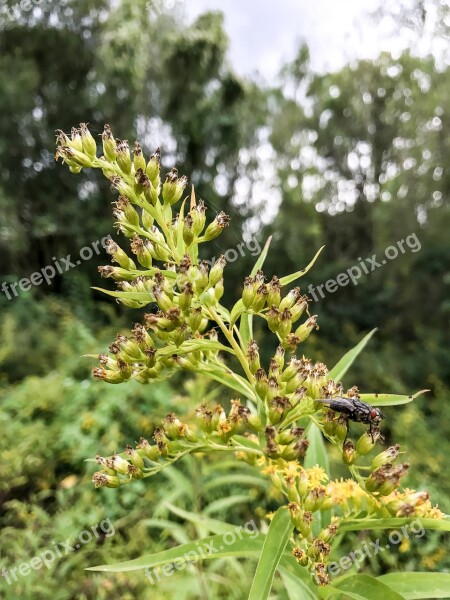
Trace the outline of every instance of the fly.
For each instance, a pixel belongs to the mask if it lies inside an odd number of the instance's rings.
[[[367,424],[369,425],[369,432],[374,440],[373,427],[378,425],[385,416],[380,410],[360,400],[353,398],[336,397],[334,398],[315,399],[315,401],[324,403],[333,411],[343,414],[350,420]]]

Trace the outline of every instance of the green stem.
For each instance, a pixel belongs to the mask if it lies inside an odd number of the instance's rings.
[[[253,375],[250,370],[246,358],[241,349],[239,345],[236,341],[232,333],[228,329],[223,321],[216,311],[211,307],[207,309],[212,319],[216,321],[227,340],[235,352],[236,357],[239,361],[245,373],[250,384],[253,385],[254,383],[254,379]]]

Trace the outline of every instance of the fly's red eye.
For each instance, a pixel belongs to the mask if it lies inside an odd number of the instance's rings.
[[[371,418],[374,419],[378,416],[378,411],[376,409],[372,409],[370,413]]]

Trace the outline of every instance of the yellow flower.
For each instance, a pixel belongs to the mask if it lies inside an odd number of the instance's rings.
[[[318,465],[306,470],[306,471],[311,488],[317,487],[322,481],[327,481],[328,477],[325,471],[319,466]]]

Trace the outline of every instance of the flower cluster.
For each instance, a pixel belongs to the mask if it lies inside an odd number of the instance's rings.
[[[201,373],[233,391],[227,410],[220,405],[201,404],[188,424],[170,412],[153,434],[153,444],[142,438],[136,447],[128,446],[124,453],[95,458],[101,469],[92,477],[96,487],[115,487],[156,474],[190,452],[230,452],[265,473],[288,506],[294,530],[293,553],[298,563],[312,570],[316,583],[327,584],[326,561],[341,521],[364,513],[370,516],[423,516],[440,519],[442,513],[430,503],[427,492],[401,491],[399,485],[409,466],[399,462],[399,446],[393,445],[372,458],[368,457],[382,438],[377,422],[367,431],[354,443],[349,436],[349,414],[333,411],[320,401],[343,397],[360,401],[359,391],[355,386],[345,392],[323,363],[315,363],[296,351],[317,326],[317,315],[309,315],[308,300],[298,287],[284,290],[311,267],[282,278],[273,275],[269,282],[261,270],[267,247],[243,285],[241,298],[229,309],[223,305],[225,257],[221,256],[211,268],[199,257],[201,245],[217,237],[229,223],[229,217],[221,212],[207,225],[205,203],[197,201],[193,188],[189,198],[182,198],[188,181],[173,168],[162,178],[159,148],[146,160],[138,142],[131,152],[127,141],[115,139],[107,124],[102,135],[103,156],[97,158],[97,144],[84,123],[69,136],[58,130],[56,158],[61,158],[75,174],[85,167],[100,168],[118,194],[113,210],[118,231],[129,241],[129,253],[112,239],[106,249],[114,264],[100,267],[100,275],[115,282],[117,291],[102,290],[130,308],[149,307],[143,323],[137,323],[129,336],[118,334],[107,352],[99,355],[100,365],[93,369],[94,377],[111,384],[134,379],[143,384],[167,377],[178,369]],[[353,479],[332,481],[320,467],[305,468],[311,425],[317,428],[338,450]],[[277,340],[277,349],[267,365],[261,364],[258,342],[253,338],[253,318],[262,318]],[[315,526],[319,513],[333,507],[334,519],[317,533]],[[236,370],[224,361],[227,355],[235,358]]]

